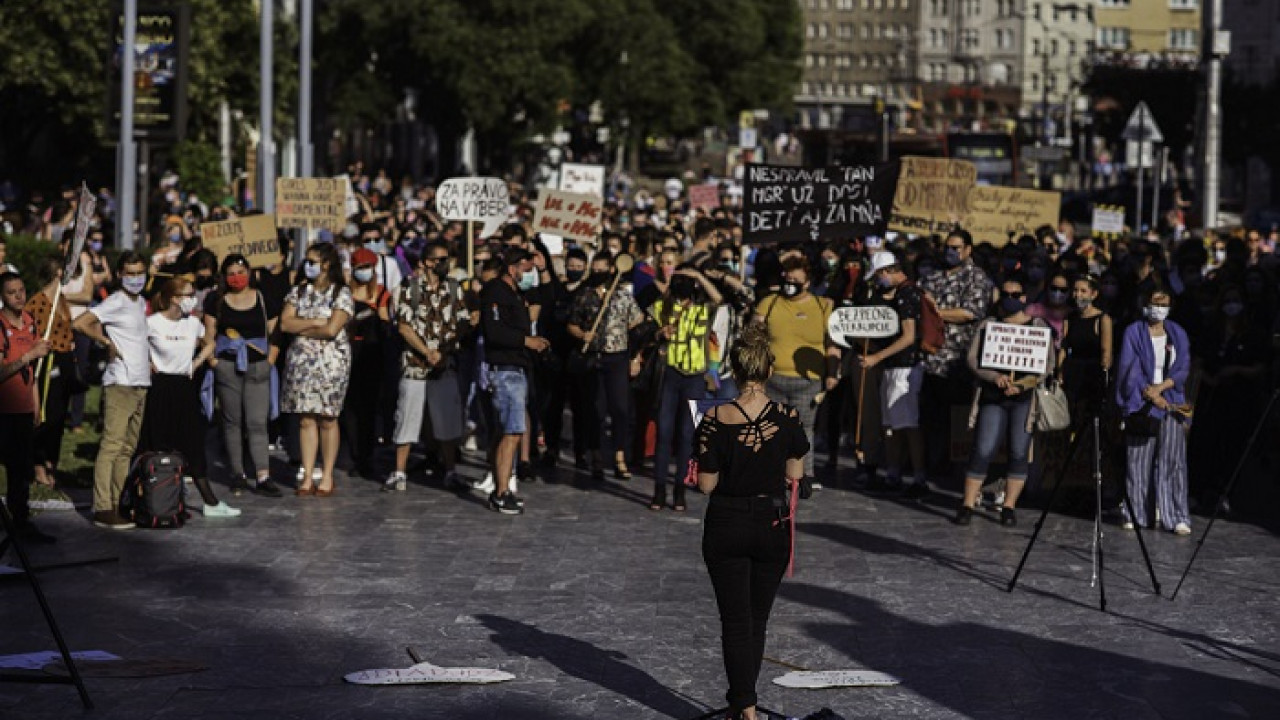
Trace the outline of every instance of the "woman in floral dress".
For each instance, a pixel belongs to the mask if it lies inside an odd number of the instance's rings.
[[[293,287],[286,298],[281,320],[281,331],[295,336],[288,350],[282,394],[281,412],[300,414],[300,442],[303,467],[302,483],[295,492],[298,496],[315,495],[325,498],[334,492],[333,470],[339,448],[340,434],[337,420],[342,408],[350,375],[352,352],[345,327],[354,310],[352,295],[343,278],[341,259],[332,244],[317,244],[308,250],[303,269],[306,280]],[[323,479],[318,487],[312,485],[312,472],[315,465],[318,446],[322,457]]]

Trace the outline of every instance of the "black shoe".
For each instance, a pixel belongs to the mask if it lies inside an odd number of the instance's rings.
[[[14,524],[14,530],[17,537],[24,542],[31,542],[41,544],[55,544],[57,541],[56,537],[43,532],[33,523],[29,520],[26,519],[22,520],[16,520]]]
[[[254,492],[265,497],[278,498],[282,496],[282,490],[269,478],[257,482],[254,488]]]
[[[536,476],[531,463],[526,461],[517,462],[517,470],[516,472],[518,480],[522,482],[532,482],[536,480]]]
[[[903,492],[904,498],[912,500],[918,500],[927,496],[930,492],[927,482],[915,482],[906,486]]]
[[[518,503],[515,496],[509,492],[501,496],[494,493],[489,496],[488,505],[490,509],[506,515],[518,515],[522,513],[523,509]]]
[[[230,490],[233,495],[238,497],[251,490],[247,477],[243,475],[240,475],[233,478],[230,483]]]
[[[952,520],[954,524],[962,526],[968,526],[971,522],[973,513],[973,509],[967,506],[960,506]]]
[[[1000,525],[1008,527],[1017,527],[1017,519],[1015,509],[1010,507],[1000,507]]]

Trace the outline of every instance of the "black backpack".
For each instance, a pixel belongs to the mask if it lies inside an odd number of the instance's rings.
[[[140,527],[157,528],[180,528],[189,517],[185,504],[185,490],[183,478],[186,470],[185,458],[180,453],[146,452],[139,455],[133,462],[119,501],[120,514]]]

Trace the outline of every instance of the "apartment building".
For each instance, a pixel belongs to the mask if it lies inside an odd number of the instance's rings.
[[[1198,62],[1201,40],[1201,0],[1094,0],[1096,7],[1096,39],[1097,55],[1092,61],[1097,64],[1118,64],[1139,69],[1166,67],[1194,67]],[[1274,4],[1274,0],[1258,0],[1263,4]]]

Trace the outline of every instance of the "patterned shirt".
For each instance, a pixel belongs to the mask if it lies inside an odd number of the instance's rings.
[[[609,308],[596,331],[596,336],[592,343],[589,350],[606,353],[618,353],[628,350],[628,329],[643,320],[643,314],[630,294],[619,288],[613,295],[609,304]],[[590,287],[581,292],[577,293],[568,317],[568,324],[574,325],[586,332],[590,331],[600,310],[603,298]]]
[[[67,353],[74,351],[74,340],[71,325],[72,320],[70,310],[66,298],[59,300],[58,311],[49,338],[52,351],[60,353]],[[43,291],[37,291],[28,301],[25,308],[35,318],[37,327],[41,333],[48,327],[50,313],[52,308],[52,302]]]
[[[409,325],[429,349],[438,351],[446,355],[457,349],[461,333],[470,320],[470,314],[464,305],[460,286],[444,281],[440,282],[435,289],[428,288],[418,276],[401,284],[397,293],[396,320]],[[424,357],[407,345],[402,355],[402,376],[407,379],[425,380],[431,371]]]
[[[984,271],[969,260],[953,272],[937,271],[924,278],[919,287],[931,295],[939,310],[962,309],[972,314],[975,320],[965,323],[945,323],[946,344],[938,353],[925,356],[924,362],[926,373],[945,377],[965,364],[969,346],[980,322],[986,317],[993,290],[993,284]]]

